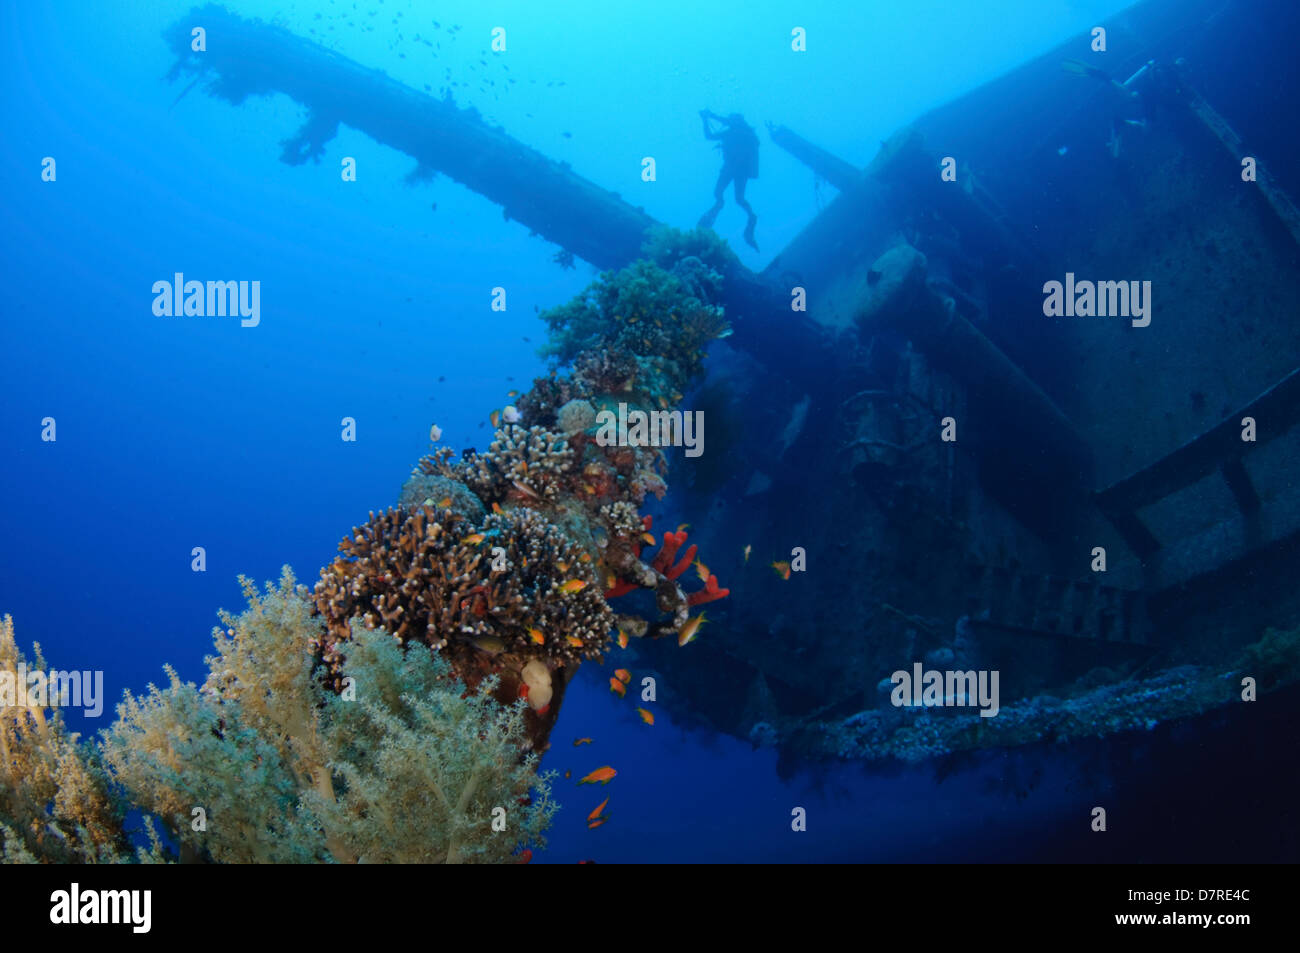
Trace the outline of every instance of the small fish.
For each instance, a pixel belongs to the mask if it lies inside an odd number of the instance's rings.
[[[708,567],[697,558],[694,564],[694,567],[698,577],[703,582],[707,583],[709,577],[711,573]]]
[[[584,552],[579,556],[579,561],[585,563],[591,563],[591,557],[589,553]]]
[[[431,426],[430,433],[430,440],[433,442],[438,442],[442,436],[443,430],[437,425],[435,424]]]
[[[512,399],[518,396],[519,391],[511,389],[513,390],[508,391],[506,396]]]
[[[640,539],[648,545],[656,545],[656,539],[650,532],[645,532],[640,535]]]
[[[615,677],[626,685],[626,684],[630,683],[631,677],[630,671],[624,668],[619,668],[614,672]]]
[[[626,689],[624,683],[617,678],[611,677],[609,680],[610,690],[621,697],[625,697]]]
[[[593,771],[587,775],[578,782],[579,785],[594,783],[606,784],[616,776],[617,772],[610,766],[604,766]]]
[[[787,561],[775,561],[771,563],[771,568],[784,580],[789,580],[791,573],[790,563]]]
[[[676,533],[680,534],[690,527],[690,523],[683,523],[679,524],[676,530]]]
[[[743,549],[743,556],[744,562],[748,562],[751,554],[752,546],[747,544]]]
[[[607,798],[590,813],[587,818],[588,822],[594,821],[601,816],[602,812],[609,802],[610,798]]]
[[[566,637],[566,642],[569,646],[577,648],[582,648],[584,643],[580,637],[571,635]]]
[[[475,647],[489,654],[499,654],[505,650],[505,645],[500,638],[491,635],[478,638],[473,641]]]
[[[483,542],[487,536],[481,533],[474,533],[466,536],[463,541],[472,545],[476,545]]]
[[[529,486],[517,480],[511,481],[515,489],[525,496],[533,500],[542,500],[541,496]]]
[[[678,642],[680,647],[684,646],[696,638],[698,631],[702,624],[706,621],[704,613],[699,614],[701,615],[689,619],[680,632]]]
[[[541,645],[545,643],[545,637],[543,632],[538,628],[529,628],[529,635],[531,640],[534,644]]]
[[[522,418],[518,410],[512,405],[507,405],[502,412],[502,419],[507,423],[518,423]]]
[[[501,421],[501,410],[493,410],[489,416],[489,420],[494,428],[498,428]]]
[[[589,822],[588,825],[589,829],[595,829],[602,825],[609,820],[609,816],[604,816]]]
[[[566,594],[575,594],[585,589],[588,584],[585,580],[575,578],[567,581],[560,586],[560,591]]]
[[[569,568],[569,564],[561,561],[557,561],[555,565],[562,573],[567,572]]]
[[[503,510],[498,502],[492,502],[492,509],[495,514],[499,515],[503,514]]]
[[[653,713],[646,709],[638,707],[637,711],[645,724],[652,726],[654,725],[655,721]]]
[[[625,649],[628,647],[629,641],[627,634],[621,629],[619,629],[617,637],[617,643],[621,649]]]
[[[564,778],[566,779],[570,779],[572,774],[571,770],[566,770],[564,774]]]
[[[450,508],[452,504],[452,496],[447,496],[438,502],[437,505],[438,508]]]
[[[574,747],[580,746],[584,744],[592,744],[592,738],[588,737],[583,737],[576,739],[573,743]]]

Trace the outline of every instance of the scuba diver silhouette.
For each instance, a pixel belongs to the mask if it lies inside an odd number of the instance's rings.
[[[728,184],[734,182],[734,197],[737,204],[747,213],[748,221],[743,239],[757,251],[758,247],[754,237],[757,216],[745,198],[745,187],[748,180],[758,177],[758,138],[753,128],[746,123],[740,114],[734,113],[724,118],[704,109],[698,114],[702,117],[705,138],[717,141],[717,147],[722,151],[723,163],[714,191],[715,204],[700,219],[697,227],[712,227],[724,203],[724,194]],[[714,129],[713,122],[720,124],[720,128]]]

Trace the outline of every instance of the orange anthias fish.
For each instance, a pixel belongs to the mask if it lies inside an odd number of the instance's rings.
[[[448,496],[436,503],[438,508],[449,508],[452,504],[452,497]]]
[[[601,816],[602,812],[609,802],[610,798],[607,798],[588,815],[587,820],[589,823],[595,820]]]
[[[472,545],[476,545],[484,541],[485,535],[481,533],[475,533],[466,536],[463,541]]]
[[[618,631],[617,642],[620,648],[625,649],[628,647],[629,641],[627,634],[621,629]]]
[[[615,677],[625,684],[630,683],[631,677],[630,671],[624,668],[620,668],[614,671]]]
[[[655,721],[653,713],[646,709],[639,707],[637,710],[641,718],[645,724],[652,726],[654,725]]]
[[[703,582],[707,583],[709,577],[711,573],[708,567],[697,558],[694,564],[694,567],[698,577]]]
[[[604,766],[591,772],[579,781],[578,785],[593,783],[597,783],[606,784],[616,776],[617,772],[610,766]]]
[[[560,585],[560,591],[567,594],[573,594],[581,591],[589,584],[581,579],[571,579]]]
[[[791,573],[790,563],[787,561],[775,561],[771,563],[771,568],[784,580],[789,580]]]
[[[576,738],[573,744],[575,747],[580,746],[584,744],[588,744],[592,743],[592,739],[589,737]]]
[[[529,629],[529,635],[531,640],[534,644],[541,645],[545,643],[545,637],[543,632],[536,627]]]
[[[495,514],[500,515],[504,512],[501,507],[499,502],[493,502],[492,509]]]
[[[589,829],[594,829],[604,824],[610,817],[607,815],[588,822]]]
[[[493,410],[490,414],[490,422],[494,428],[498,428],[501,421],[501,410]]]
[[[626,687],[624,683],[617,678],[611,677],[609,681],[611,691],[617,694],[621,697],[625,697]]]
[[[579,648],[583,647],[583,642],[581,638],[577,636],[571,635],[566,637],[566,643],[572,647]]]
[[[682,523],[677,526],[676,533],[680,534],[690,527],[690,523]]]
[[[704,613],[701,614],[688,620],[679,633],[679,647],[683,646],[694,640],[698,633],[700,626],[706,621]]]

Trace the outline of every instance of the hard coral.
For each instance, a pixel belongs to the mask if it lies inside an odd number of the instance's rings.
[[[541,515],[524,509],[488,516],[479,528],[459,519],[440,523],[437,509],[426,507],[409,510],[398,507],[372,518],[339,545],[342,555],[323,571],[313,599],[327,626],[320,650],[325,663],[340,672],[349,619],[358,618],[369,628],[386,627],[401,641],[418,641],[445,652],[454,664],[469,660],[476,653],[550,657],[559,665],[599,656],[613,623],[612,613],[601,598],[588,555]]]
[[[486,502],[504,502],[508,500],[528,505],[557,499],[567,487],[573,474],[575,454],[565,434],[553,432],[539,426],[506,425],[497,431],[487,451],[468,458],[451,468],[451,473],[459,478]]]

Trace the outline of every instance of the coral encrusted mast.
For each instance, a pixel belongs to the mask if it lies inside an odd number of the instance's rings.
[[[642,560],[642,548],[656,545],[650,518],[639,513],[647,494],[664,495],[667,464],[660,448],[596,442],[596,414],[620,403],[647,411],[674,407],[701,370],[707,343],[728,330],[717,298],[729,253],[712,234],[664,232],[652,236],[644,259],[621,271],[605,273],[573,302],[546,313],[557,368],[520,397],[518,419],[499,428],[488,451],[454,461],[445,449],[419,461],[394,508],[375,514],[347,536],[311,592],[288,570],[263,592],[241,578],[249,608],[238,616],[223,612],[203,685],[186,684],[168,667],[169,685],[124,699],[114,724],[94,746],[68,732],[53,697],[0,707],[0,858],[6,861],[393,862],[507,861],[521,845],[542,845],[554,812],[549,775],[536,773],[568,682],[584,659],[599,659],[616,628],[629,637],[656,637],[682,632],[693,607],[728,595],[713,575],[690,594],[677,581],[694,556],[684,531],[666,533],[654,559]],[[16,671],[25,664],[8,617],[0,625],[0,668]],[[640,613],[616,614],[607,601],[646,590]],[[147,843],[126,824],[136,809],[144,814]],[[504,807],[509,819],[504,833],[491,823]]]

